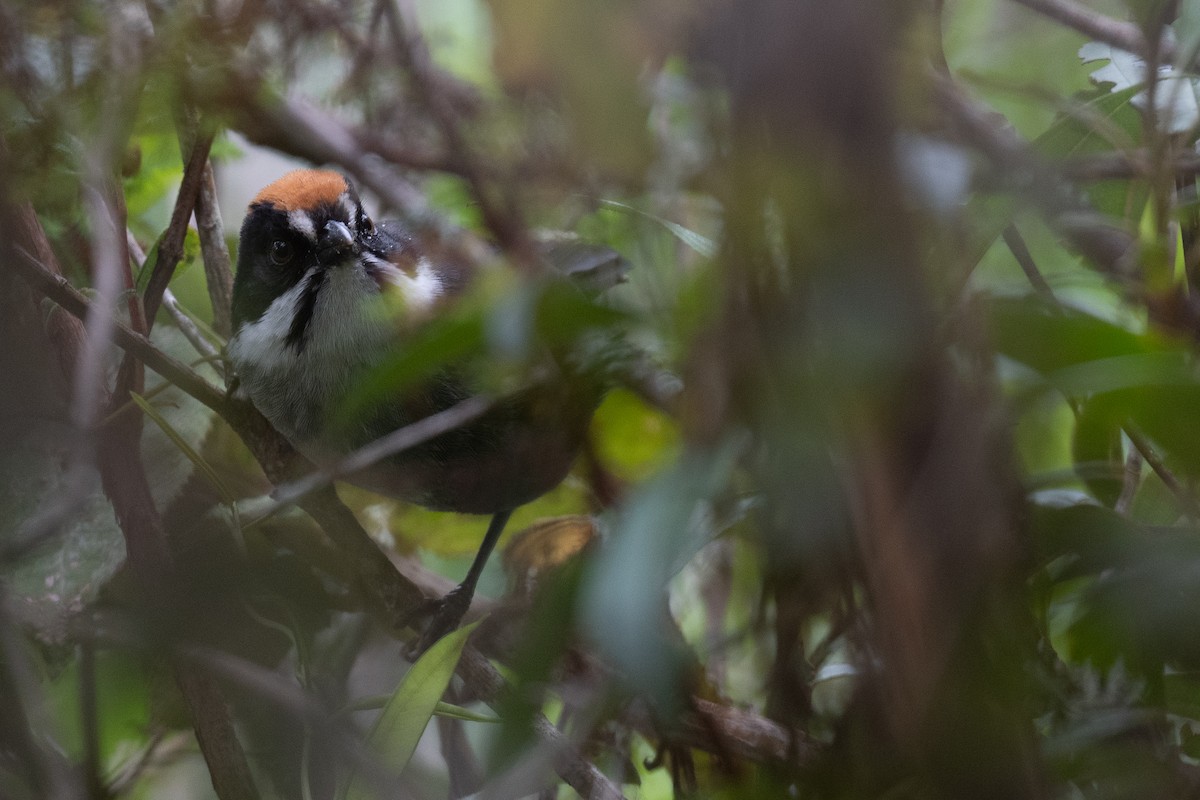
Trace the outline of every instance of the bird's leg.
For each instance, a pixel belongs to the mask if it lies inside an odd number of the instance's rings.
[[[436,602],[432,616],[415,649],[417,655],[424,653],[435,642],[444,635],[457,628],[469,608],[479,578],[512,512],[508,510],[493,514],[480,547],[463,581],[443,598]]]

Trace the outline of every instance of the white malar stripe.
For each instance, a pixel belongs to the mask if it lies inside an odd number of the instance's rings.
[[[258,320],[244,324],[229,345],[229,354],[235,365],[249,364],[258,369],[274,369],[291,365],[296,359],[296,350],[285,343],[292,324],[298,302],[319,267],[312,267],[292,288],[275,299]]]
[[[298,208],[288,213],[288,217],[289,223],[292,229],[304,236],[308,241],[316,242],[316,233],[314,225],[307,212]]]

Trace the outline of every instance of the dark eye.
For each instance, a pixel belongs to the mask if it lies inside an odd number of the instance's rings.
[[[369,235],[375,232],[375,226],[373,222],[369,217],[363,216],[360,221],[359,226],[361,233]]]
[[[276,240],[272,242],[270,253],[271,260],[275,265],[280,266],[285,265],[291,261],[294,255],[294,248],[292,244],[285,240]]]

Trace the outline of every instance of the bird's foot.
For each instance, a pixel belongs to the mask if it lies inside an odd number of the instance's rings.
[[[409,655],[414,659],[425,653],[437,640],[456,629],[469,609],[474,594],[461,585],[441,598],[426,600],[409,618],[416,622],[423,618],[428,620],[415,646],[410,649]]]

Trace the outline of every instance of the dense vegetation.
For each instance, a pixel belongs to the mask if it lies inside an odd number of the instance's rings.
[[[0,1],[0,798],[539,797],[1200,797],[1200,294],[1200,4],[1175,0],[747,0],[743,2],[504,0]],[[612,384],[571,478],[517,514],[465,628],[412,665],[413,610],[460,578],[483,533],[483,519],[423,510],[329,481],[299,484],[312,470],[228,385],[229,283],[249,174],[266,150],[346,173],[381,217],[397,217],[489,274],[451,315],[419,329],[363,392],[385,392],[466,358],[480,365],[497,394],[534,381],[545,352],[602,365]],[[633,266],[628,281],[597,303],[560,289],[530,255],[539,230],[566,230],[619,251]]]

